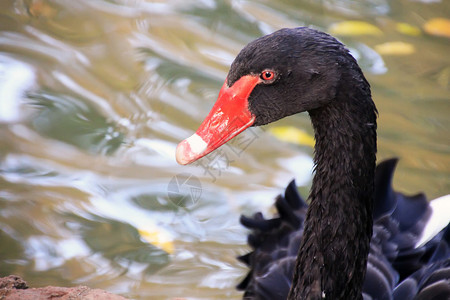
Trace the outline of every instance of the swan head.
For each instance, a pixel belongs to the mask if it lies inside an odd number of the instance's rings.
[[[306,111],[312,111],[327,105],[335,99],[342,81],[342,73],[356,70],[354,77],[363,76],[355,60],[344,46],[330,35],[310,28],[302,27],[301,28],[283,29],[257,39],[253,41],[243,48],[233,62],[227,77],[219,93],[218,99],[210,112],[194,135],[179,144],[176,151],[176,158],[179,164],[189,164],[209,153],[222,145],[249,127],[262,125],[270,123],[290,115]]]

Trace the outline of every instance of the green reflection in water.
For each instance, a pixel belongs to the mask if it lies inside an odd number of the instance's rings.
[[[74,215],[71,219],[81,225],[80,232],[82,238],[94,253],[99,253],[104,257],[109,259],[115,268],[127,269],[123,267],[129,265],[133,262],[141,263],[147,265],[145,269],[146,274],[152,273],[163,267],[169,263],[169,257],[167,253],[160,249],[152,245],[145,243],[140,240],[140,236],[136,228],[128,224],[121,222],[94,216],[94,220],[85,219]]]
[[[95,110],[94,106],[89,103],[67,95],[59,95],[46,91],[42,91],[37,93],[31,93],[27,96],[31,104],[36,110],[31,122],[32,127],[41,134],[70,144],[85,150],[93,154],[111,154],[118,149],[123,142],[124,135],[118,131],[114,124],[110,122],[98,112]]]

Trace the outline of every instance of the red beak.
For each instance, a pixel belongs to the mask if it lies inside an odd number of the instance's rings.
[[[195,134],[179,143],[176,150],[176,159],[179,164],[185,165],[191,163],[213,151],[249,127],[254,123],[255,118],[248,109],[248,99],[255,86],[259,83],[260,79],[258,76],[247,75],[242,77],[234,83],[232,87],[228,87],[225,80],[219,94],[218,99],[212,109]]]

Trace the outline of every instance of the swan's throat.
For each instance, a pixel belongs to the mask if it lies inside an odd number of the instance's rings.
[[[358,299],[362,299],[361,291],[365,273],[373,224],[372,215],[376,145],[376,118],[375,107],[369,95],[359,95],[364,101],[356,101],[351,98],[337,99],[331,104],[310,113],[316,139],[315,158],[315,174],[310,195],[310,204],[305,222],[305,227],[289,299]]]

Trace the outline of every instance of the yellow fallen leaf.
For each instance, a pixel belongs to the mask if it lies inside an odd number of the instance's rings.
[[[415,52],[415,47],[411,44],[403,42],[398,41],[396,42],[388,42],[381,44],[375,46],[375,49],[379,54],[384,55],[407,55],[411,54]]]
[[[396,30],[401,33],[407,35],[414,36],[418,36],[422,33],[421,32],[420,28],[417,27],[409,24],[407,23],[397,23],[396,26]]]
[[[170,254],[174,253],[174,246],[172,237],[166,232],[162,230],[155,228],[151,228],[153,229],[138,229],[139,234],[141,235],[142,239],[155,246],[161,249]]]
[[[31,3],[29,7],[29,11],[32,16],[39,17],[43,17],[50,18],[55,16],[57,12],[56,10],[44,1],[42,0],[36,0]]]
[[[428,34],[450,38],[450,19],[442,18],[435,18],[428,20],[424,25],[424,29]]]
[[[359,35],[381,35],[384,33],[377,27],[369,23],[362,21],[344,21],[337,23],[333,24],[329,29],[331,34],[352,36]]]
[[[276,137],[281,140],[287,142],[314,147],[315,143],[314,138],[306,132],[297,128],[290,126],[281,126],[269,128],[269,132]]]

